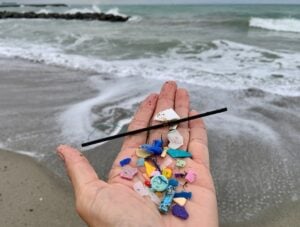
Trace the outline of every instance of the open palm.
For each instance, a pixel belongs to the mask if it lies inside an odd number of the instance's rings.
[[[190,217],[186,220],[182,220],[170,214],[161,214],[158,210],[157,206],[151,201],[149,197],[142,197],[132,189],[135,182],[124,179],[119,176],[121,169],[118,162],[126,157],[132,157],[132,163],[135,163],[135,152],[136,148],[145,143],[150,143],[155,139],[159,139],[162,135],[165,142],[168,129],[164,128],[126,137],[120,152],[115,160],[109,175],[108,183],[99,179],[96,173],[85,157],[77,150],[66,145],[62,145],[58,147],[58,153],[65,162],[66,168],[74,188],[76,201],[76,207],[79,214],[90,226],[170,226],[174,227],[179,226],[203,226],[207,227],[214,226],[218,226],[217,204],[215,191],[213,182],[209,168],[209,157],[207,145],[207,137],[204,123],[200,118],[189,122],[181,123],[178,128],[179,132],[184,138],[184,144],[181,149],[188,150],[192,155],[192,159],[186,159],[186,167],[195,171],[198,176],[196,182],[188,185],[186,189],[193,193],[192,199],[185,205]],[[175,82],[169,81],[164,84],[159,95],[155,94],[149,95],[141,104],[127,130],[133,130],[145,127],[158,122],[153,121],[153,115],[163,110],[173,107],[180,117],[185,117],[197,114],[197,111],[190,111],[188,92],[184,89],[178,88]]]

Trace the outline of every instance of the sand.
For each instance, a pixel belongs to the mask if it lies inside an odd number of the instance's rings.
[[[210,88],[201,88],[201,98],[197,97],[198,87],[188,86],[194,95],[192,100],[193,106],[202,106],[207,110],[212,109],[217,105],[228,105],[229,112],[221,116],[207,119],[212,170],[218,191],[219,204],[222,227],[283,226],[299,226],[300,203],[297,198],[299,166],[299,132],[299,97],[281,97],[255,89],[250,89],[232,92],[218,90],[219,95],[215,95],[216,91]],[[12,60],[0,59],[0,142],[0,147],[7,147],[14,151],[28,151],[34,154],[45,154],[35,160],[12,152],[0,151],[0,226],[59,226],[85,226],[74,210],[73,194],[62,163],[55,154],[55,147],[60,143],[68,143],[61,135],[61,129],[57,125],[57,116],[69,106],[97,95],[86,82],[87,73],[16,59]],[[121,146],[122,138],[83,152],[94,167],[101,178],[105,180],[113,161]],[[266,194],[266,200],[260,200]]]
[[[74,227],[85,226],[84,224],[76,213],[74,208],[73,193],[69,185],[63,182],[43,167],[29,157],[11,152],[0,150],[0,177],[1,181],[0,188],[0,220],[1,226],[11,226],[15,227],[22,226],[29,226],[33,227],[44,226],[58,226],[65,227],[70,226]]]

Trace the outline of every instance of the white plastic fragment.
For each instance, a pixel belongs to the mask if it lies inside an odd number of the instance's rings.
[[[159,197],[153,192],[152,193],[151,189],[149,189],[149,196],[152,201],[157,205],[159,205],[161,201]]]
[[[168,135],[167,135],[169,142],[168,147],[173,149],[177,149],[181,146],[183,145],[183,138],[176,128],[175,130],[169,131]]]
[[[147,189],[145,187],[141,181],[136,182],[133,186],[133,187],[136,192],[142,196],[146,196],[150,194],[149,193]]]
[[[176,112],[171,108],[160,112],[155,115],[154,120],[161,121],[167,121],[180,119],[180,118]]]

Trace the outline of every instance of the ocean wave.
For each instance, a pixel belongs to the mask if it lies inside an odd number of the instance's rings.
[[[287,32],[293,32],[300,33],[300,21],[299,19],[289,18],[283,18],[281,19],[257,18],[254,17],[250,19],[249,24],[250,27],[262,28],[263,29],[276,31]]]
[[[299,86],[300,80],[299,76],[300,56],[298,53],[287,53],[277,52],[257,47],[229,41],[227,40],[216,40],[205,44],[198,50],[192,44],[190,52],[187,44],[182,44],[172,48],[163,55],[133,59],[124,59],[106,60],[93,56],[85,56],[77,54],[67,54],[62,47],[43,44],[31,44],[13,41],[9,46],[9,43],[0,41],[0,52],[2,56],[11,58],[16,57],[51,65],[55,65],[75,69],[93,72],[102,75],[109,75],[110,78],[139,77],[143,77],[147,79],[162,80],[176,79],[178,81],[203,86],[220,88],[228,90],[245,89],[252,87],[261,89],[272,93],[295,96],[300,94]],[[83,42],[91,37],[84,37],[77,42]]]

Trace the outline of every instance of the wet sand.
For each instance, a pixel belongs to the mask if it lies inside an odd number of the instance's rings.
[[[0,188],[0,220],[1,226],[12,226],[17,227],[30,226],[34,227],[41,226],[52,226],[63,227],[70,226],[77,227],[85,225],[76,213],[74,208],[73,193],[69,183],[68,185],[45,168],[29,157],[11,152],[0,150],[0,177],[1,181]]]

